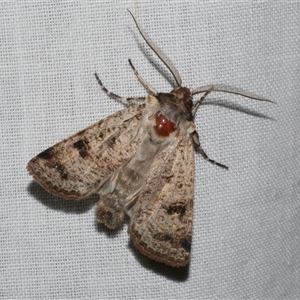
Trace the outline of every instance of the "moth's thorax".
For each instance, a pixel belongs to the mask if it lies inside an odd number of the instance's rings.
[[[173,91],[175,93],[159,93],[155,96],[149,95],[146,100],[146,108],[144,116],[144,124],[148,124],[149,131],[153,133],[152,137],[156,136],[158,142],[163,140],[161,139],[167,139],[172,136],[175,137],[179,135],[187,136],[196,129],[193,121],[193,117],[191,107],[192,107],[191,94],[189,90],[181,87]],[[181,98],[183,97],[190,97],[188,98]]]
[[[176,129],[175,124],[170,120],[163,115],[162,114],[158,114],[155,118],[155,124],[154,129],[157,135],[161,137],[166,137],[170,135],[170,133],[174,132]]]

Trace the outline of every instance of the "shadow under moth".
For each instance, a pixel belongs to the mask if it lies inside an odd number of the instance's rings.
[[[267,99],[233,88],[217,85],[213,85],[192,90],[182,86],[182,81],[178,72],[174,66],[158,47],[154,45],[142,30],[133,15],[129,11],[141,36],[171,73],[176,83],[176,88],[168,93],[158,92],[140,76],[129,59],[129,63],[138,80],[148,90],[148,97],[124,98],[110,92],[106,89],[97,75],[95,74],[101,88],[109,97],[125,104],[126,108],[113,114],[42,152],[28,162],[27,168],[30,174],[47,192],[65,199],[82,200],[93,194],[98,194],[100,199],[96,206],[96,220],[114,230],[124,222],[126,215],[130,218],[128,232],[136,248],[143,254],[157,261],[175,267],[186,266],[190,259],[192,232],[194,176],[194,150],[199,153],[208,161],[220,167],[227,169],[225,165],[216,162],[208,157],[200,145],[199,138],[193,121],[198,108],[210,92],[232,93],[257,100],[273,102]],[[194,103],[191,98],[198,94],[202,94],[201,98]]]

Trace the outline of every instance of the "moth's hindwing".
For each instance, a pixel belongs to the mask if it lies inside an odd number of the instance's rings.
[[[132,156],[136,150],[140,142],[135,137],[139,128],[144,106],[138,105],[133,105],[115,113],[68,138],[49,148],[30,160],[27,166],[28,171],[41,186],[49,192],[57,196],[67,199],[81,200],[96,192],[100,185],[103,179],[113,172]]]
[[[184,266],[189,262],[192,231],[192,206],[194,182],[194,149],[191,137],[185,137],[179,141],[176,148],[166,159],[164,151],[157,155],[152,168],[139,195],[136,207],[130,221],[128,232],[135,246],[145,255],[159,262],[176,267]]]

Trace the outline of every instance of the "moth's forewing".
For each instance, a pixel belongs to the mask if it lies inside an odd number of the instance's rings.
[[[29,172],[38,183],[51,194],[67,199],[81,200],[96,192],[99,188],[103,179],[113,172],[132,156],[136,150],[140,141],[134,138],[140,126],[140,122],[144,107],[140,105],[134,105],[117,112],[64,140],[42,152],[28,162],[27,168]]]
[[[157,261],[176,267],[184,266],[190,261],[190,250],[192,235],[192,204],[194,184],[194,151],[192,139],[188,137],[187,139],[181,139],[174,151],[166,157],[167,149],[158,155],[154,163],[156,167],[153,167],[146,180],[143,188],[139,196],[128,230],[134,245],[145,255]]]

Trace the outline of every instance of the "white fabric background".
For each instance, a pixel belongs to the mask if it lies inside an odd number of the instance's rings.
[[[259,2],[159,1],[46,1],[42,2],[14,1],[1,3],[1,68],[1,202],[0,297],[13,299],[70,298],[169,299],[263,299],[300,298],[300,136],[299,132],[300,96],[299,80],[300,44],[300,2]],[[193,241],[191,262],[187,268],[174,269],[152,261],[139,254],[130,244],[126,224],[120,231],[112,232],[96,224],[94,217],[95,198],[79,203],[64,201],[50,195],[37,185],[26,172],[26,163],[30,158],[69,135],[122,108],[122,104],[110,100],[100,89],[93,74],[96,70],[110,91],[126,96],[144,96],[146,92],[136,79],[126,61],[130,57],[141,75],[160,91],[168,92],[172,89],[168,73],[142,40],[126,8],[131,9],[146,32],[168,55],[179,71],[186,86],[196,87],[213,83],[221,83],[242,88],[277,101],[276,105],[223,94],[212,94],[199,110],[195,120],[204,149],[214,159],[229,166],[229,172],[207,163],[201,156],[196,156]]]

